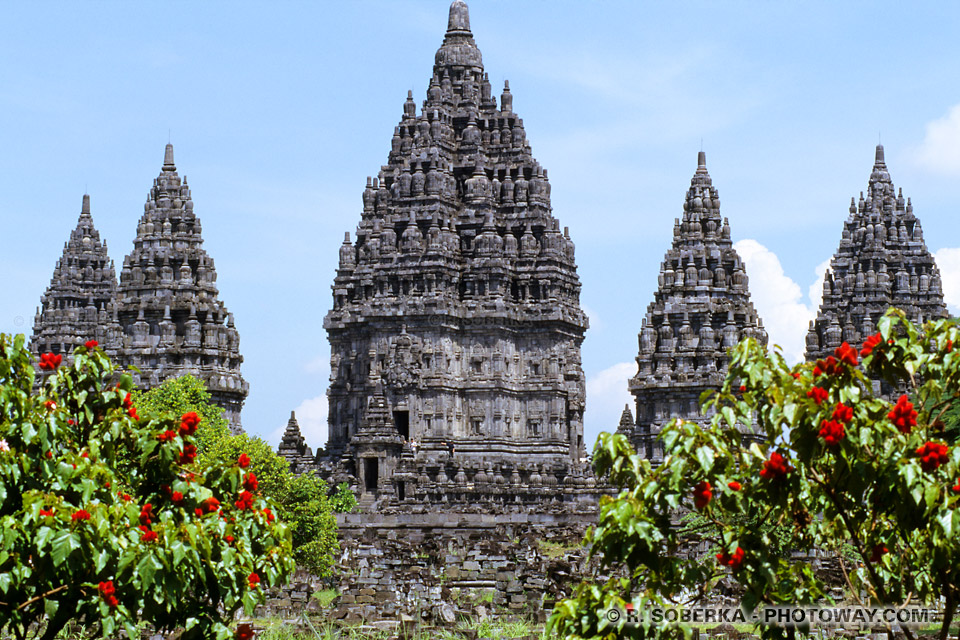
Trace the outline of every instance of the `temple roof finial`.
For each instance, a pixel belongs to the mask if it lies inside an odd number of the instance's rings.
[[[698,168],[706,168],[706,159],[705,152],[701,150],[698,153]]]
[[[470,32],[469,13],[467,4],[462,0],[454,0],[451,4],[449,12],[448,27],[447,32],[458,31]]]
[[[83,194],[82,204],[81,215],[91,215],[90,204],[90,198],[88,194]]]
[[[876,148],[875,160],[875,164],[880,165],[885,164],[884,153],[884,149],[882,144],[878,144]]]
[[[168,143],[165,148],[165,151],[163,169],[166,171],[175,171],[176,169],[174,162],[173,148],[172,144]]]

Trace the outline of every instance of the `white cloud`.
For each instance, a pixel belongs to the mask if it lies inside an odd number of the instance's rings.
[[[761,318],[768,333],[771,345],[776,344],[782,346],[784,357],[791,363],[803,361],[806,334],[809,322],[815,317],[822,293],[820,289],[824,272],[829,267],[829,259],[816,267],[816,279],[808,289],[809,302],[805,301],[802,288],[785,273],[777,255],[755,240],[746,239],[735,243],[734,247],[746,263],[751,299]]]
[[[941,274],[944,299],[951,313],[955,315],[960,315],[960,248],[941,248],[934,253],[934,257]]]
[[[956,176],[960,176],[960,104],[952,107],[945,117],[927,123],[924,139],[914,154],[915,161],[920,165],[936,173]]]
[[[634,404],[633,397],[627,389],[628,380],[638,372],[636,362],[625,362],[616,364],[587,379],[586,385],[587,393],[584,441],[588,452],[592,452],[598,434],[602,431],[614,432],[618,425],[625,404],[630,405],[632,410]]]

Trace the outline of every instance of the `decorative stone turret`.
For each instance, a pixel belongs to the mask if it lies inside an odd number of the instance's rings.
[[[106,242],[102,242],[91,217],[89,195],[84,194],[78,223],[64,246],[63,255],[56,265],[50,285],[41,299],[41,306],[37,311],[30,346],[35,356],[44,353],[56,353],[71,357],[74,347],[95,339],[108,354],[114,355],[119,333],[113,303],[118,289],[113,261],[109,258]]]
[[[548,173],[535,161],[507,86],[499,109],[470,28],[467,5],[459,0],[451,4],[447,32],[437,53],[425,101],[419,110],[408,92],[387,160],[376,178],[367,178],[355,243],[346,235],[333,288],[333,307],[324,320],[332,351],[329,396],[329,442],[319,461],[337,473],[346,473],[381,504],[493,500],[541,502],[574,498],[589,471],[584,464],[583,421],[585,383],[579,352],[588,320],[579,305],[580,284],[575,265],[573,243],[551,212]]]
[[[240,372],[239,335],[231,315],[218,297],[214,262],[202,248],[201,225],[196,215],[186,177],[181,181],[174,162],[172,145],[167,144],[161,172],[149,193],[137,230],[133,251],[125,258],[118,289],[118,318],[125,334],[119,352],[120,365],[140,367],[138,386],[144,389],[153,388],[168,378],[190,374],[204,382],[214,402],[225,409],[225,415],[234,431],[241,430],[240,412],[249,389]]]
[[[290,462],[292,471],[299,473],[308,471],[314,467],[315,458],[301,433],[294,410],[292,412],[278,449],[278,453]]]
[[[624,412],[618,431],[627,435],[640,454],[655,461],[662,460],[662,449],[657,437],[664,425],[675,417],[704,424],[710,417],[701,415],[698,401],[702,392],[721,387],[729,365],[728,350],[745,337],[752,337],[764,346],[768,337],[750,299],[745,265],[733,247],[728,219],[721,217],[719,196],[707,171],[704,151],[700,152],[697,168],[686,196],[682,220],[675,220],[673,245],[666,254],[658,278],[658,288],[643,320],[639,338],[638,372],[629,382],[629,389],[636,399],[636,421],[631,423],[629,411]]]
[[[844,223],[840,244],[824,277],[822,300],[817,318],[810,325],[806,340],[806,358],[811,361],[828,356],[843,342],[859,347],[866,338],[875,333],[878,320],[891,306],[903,309],[913,324],[947,317],[940,273],[924,242],[919,219],[914,215],[911,201],[895,189],[886,165],[882,145],[878,145],[866,196],[861,192],[859,201],[851,198],[848,220]]]

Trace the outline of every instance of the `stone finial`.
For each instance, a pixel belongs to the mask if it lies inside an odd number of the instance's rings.
[[[176,171],[176,167],[174,163],[174,153],[172,144],[168,143],[165,148],[164,161],[162,169],[167,172]]]
[[[879,143],[876,147],[875,156],[875,165],[881,166],[885,164],[884,153],[884,147]]]
[[[706,170],[706,156],[704,151],[698,151],[698,169],[702,168]]]
[[[467,4],[461,0],[454,0],[450,6],[447,33],[457,31],[466,32],[470,32],[469,11]]]
[[[89,216],[91,214],[90,205],[90,196],[84,193],[82,202],[81,215],[85,215]]]

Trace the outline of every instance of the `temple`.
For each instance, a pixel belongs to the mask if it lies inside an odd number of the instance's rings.
[[[225,415],[234,431],[241,430],[240,413],[249,389],[240,372],[239,335],[232,315],[219,299],[214,264],[202,247],[201,227],[186,179],[181,180],[175,166],[172,145],[167,144],[161,173],[148,194],[131,253],[125,257],[118,287],[117,304],[118,319],[123,331],[122,345],[118,349],[118,362],[125,367],[136,366],[140,371],[135,377],[140,388],[149,390],[169,378],[189,374],[203,381],[214,402],[225,409]]]
[[[30,348],[36,357],[43,353],[53,353],[71,357],[74,348],[90,340],[97,340],[111,356],[116,356],[116,347],[119,342],[119,328],[115,321],[114,303],[117,291],[117,281],[113,261],[109,258],[106,241],[102,241],[92,219],[89,195],[84,195],[78,222],[64,246],[63,255],[57,263],[49,286],[43,296],[35,318]]]
[[[574,244],[551,212],[548,173],[534,159],[507,83],[497,103],[471,31],[466,3],[456,0],[450,8],[447,32],[436,57],[425,101],[419,110],[409,92],[386,161],[376,178],[368,178],[362,197],[363,209],[354,240],[346,233],[333,286],[333,306],[323,322],[331,345],[331,383],[329,389],[329,442],[317,458],[326,476],[354,483],[362,494],[361,504],[373,509],[402,503],[535,503],[577,500],[593,482],[583,440],[585,382],[579,351],[588,322],[579,304],[580,285],[574,258]],[[298,433],[289,427],[282,450],[295,465],[307,450]]]
[[[858,202],[851,198],[849,216],[844,224],[840,244],[824,277],[822,300],[816,320],[811,323],[806,339],[806,358],[816,360],[831,354],[843,341],[859,346],[866,337],[876,333],[878,319],[892,306],[903,310],[911,322],[916,323],[947,317],[940,274],[933,257],[925,246],[919,219],[914,215],[911,201],[895,188],[886,165],[883,146],[878,144],[866,196],[862,191]]]
[[[639,337],[638,373],[629,380],[629,390],[635,398],[635,420],[628,405],[622,414],[618,430],[627,436],[640,455],[657,462],[662,460],[662,444],[657,437],[665,424],[675,417],[702,424],[710,419],[700,411],[700,396],[705,390],[720,389],[729,365],[728,350],[748,336],[763,345],[767,344],[767,335],[750,299],[745,265],[732,245],[729,221],[720,215],[720,200],[706,167],[705,153],[700,151],[697,168],[685,198],[683,218],[675,221],[672,245],[664,257],[658,278],[658,288],[643,320]]]

